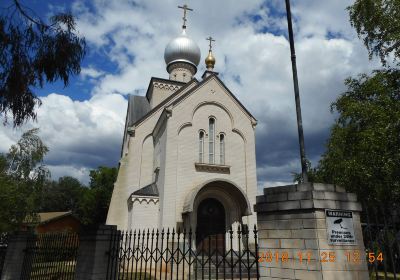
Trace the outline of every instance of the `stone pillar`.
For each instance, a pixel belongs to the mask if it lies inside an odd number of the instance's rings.
[[[76,263],[75,278],[77,280],[99,280],[103,279],[106,280],[109,261],[109,254],[111,246],[117,232],[117,227],[109,225],[102,225],[97,228],[98,229],[85,231],[80,234],[79,249]],[[114,245],[118,247],[118,244]]]
[[[21,274],[23,269],[23,264],[25,257],[25,250],[27,247],[29,238],[32,234],[25,232],[17,232],[11,235],[9,240],[1,276],[1,280],[9,280],[20,279]]]
[[[257,214],[257,218],[259,233],[260,271],[261,279],[286,279],[329,280],[338,279],[347,280],[369,279],[365,255],[360,218],[361,206],[355,194],[345,192],[343,188],[333,185],[314,183],[298,184],[264,189],[264,194],[257,197],[257,202],[254,209]],[[353,223],[356,245],[330,245],[328,241],[325,209],[352,211]]]

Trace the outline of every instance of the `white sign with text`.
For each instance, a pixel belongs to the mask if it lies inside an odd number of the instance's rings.
[[[353,221],[353,214],[351,211],[337,210],[325,209],[326,219],[328,244],[333,245],[357,245],[354,232]]]

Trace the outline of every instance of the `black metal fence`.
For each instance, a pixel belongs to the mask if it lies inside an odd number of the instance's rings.
[[[228,230],[226,234],[207,234],[190,230],[146,230],[129,232],[113,231],[108,251],[107,279],[130,280],[171,280],[230,279],[259,279],[258,244],[257,237],[258,233],[256,227],[250,230],[245,227],[232,230]],[[364,242],[366,250],[366,257],[371,280],[383,279],[387,280],[400,279],[400,209],[390,205],[378,205],[364,204],[361,216]],[[23,257],[23,269],[21,273],[21,279],[47,280],[54,279],[74,279],[79,243],[79,236],[75,233],[47,233],[47,234],[30,235]],[[2,271],[9,238],[8,234],[0,234],[0,276]]]
[[[8,233],[0,233],[0,276],[1,276],[4,263],[7,249],[8,243],[8,237],[9,237]]]
[[[107,279],[140,280],[157,279],[161,280],[198,279],[259,279],[258,258],[257,229],[250,230],[240,227],[236,230],[231,229],[225,234],[210,234],[206,235],[186,230],[149,230],[122,232],[118,231],[113,237],[109,252],[109,261],[107,273]]]
[[[388,205],[364,203],[361,218],[363,233],[363,237],[366,250],[366,255],[370,279],[376,279],[393,280],[400,279],[400,209],[394,205]]]
[[[22,280],[28,279],[37,280],[49,280],[58,279],[73,280],[74,278],[77,254],[79,246],[79,236],[75,233],[47,233],[45,234],[32,234],[29,238],[24,258],[23,269],[21,276]]]

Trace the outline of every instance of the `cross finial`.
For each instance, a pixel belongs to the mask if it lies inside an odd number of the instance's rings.
[[[186,14],[187,10],[192,11],[194,10],[190,8],[186,5],[188,4],[184,4],[183,6],[178,6],[178,8],[183,9],[184,13],[183,14],[183,23],[182,28],[185,29],[186,29],[186,20],[187,22]]]
[[[215,42],[215,38],[214,40],[210,35],[208,38],[205,39],[209,41],[209,51],[213,50],[212,49],[212,42]]]

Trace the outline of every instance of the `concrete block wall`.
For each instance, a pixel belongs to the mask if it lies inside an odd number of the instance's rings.
[[[260,273],[262,279],[321,279],[326,280],[335,279],[354,280],[368,279],[368,274],[360,220],[361,205],[357,201],[356,195],[345,192],[342,188],[332,185],[306,183],[308,184],[291,185],[264,189],[264,194],[257,197],[257,203],[254,208],[257,213],[257,219],[259,231]],[[353,218],[354,228],[357,245],[353,246],[335,245],[328,245],[326,224],[325,209],[337,209],[353,211]]]
[[[76,264],[77,264],[75,272],[75,280],[107,280],[107,272],[109,261],[109,253],[113,235],[115,235],[117,230],[117,226],[103,225],[94,230],[90,230],[80,234],[80,244]]]

